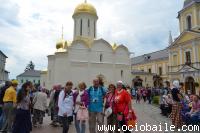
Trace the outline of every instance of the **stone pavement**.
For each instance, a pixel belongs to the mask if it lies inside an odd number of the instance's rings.
[[[160,114],[160,110],[158,107],[154,106],[144,103],[139,103],[141,104],[134,103],[133,106],[135,111],[138,118],[138,131],[133,131],[139,133],[156,133],[155,131],[139,131],[140,130],[140,126],[143,125],[147,124],[151,125],[152,128],[154,124],[155,125],[156,125],[159,131],[159,127],[160,128],[163,130],[158,133],[167,133],[170,131],[166,132],[165,130],[166,130],[166,123],[168,128],[167,127],[168,131],[169,129],[170,124],[171,126],[170,119],[165,117],[161,115]],[[42,127],[38,128],[34,128],[32,133],[62,133],[62,129],[58,127],[53,127],[49,125],[50,121],[48,117],[46,117],[44,121],[44,125]],[[75,130],[74,125],[73,123],[70,127],[69,133],[76,133]],[[89,133],[88,129],[88,125],[87,124],[87,129],[86,133]],[[142,130],[143,130],[143,127],[141,127]],[[187,131],[186,133],[188,133]]]

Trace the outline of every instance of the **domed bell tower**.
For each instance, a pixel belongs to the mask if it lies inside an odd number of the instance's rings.
[[[74,20],[74,40],[81,39],[81,38],[90,39],[95,39],[97,31],[96,30],[96,26],[98,18],[97,13],[95,8],[85,0],[85,2],[81,4],[78,5],[75,9],[73,16],[72,16]]]
[[[183,8],[180,12],[179,10],[178,16],[180,28],[180,31],[181,33],[185,31],[191,30],[200,32],[200,14],[199,16],[200,12],[200,0],[185,0],[184,3]]]

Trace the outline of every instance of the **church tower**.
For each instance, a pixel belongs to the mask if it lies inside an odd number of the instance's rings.
[[[180,26],[180,32],[182,33],[184,31],[188,30],[192,30],[200,32],[200,0],[185,0],[184,3],[183,9],[178,13],[179,24]]]
[[[81,4],[78,5],[75,9],[73,16],[72,16],[74,20],[74,40],[81,38],[91,39],[95,39],[97,31],[96,30],[96,26],[98,18],[97,13],[95,8],[85,0],[85,2]]]

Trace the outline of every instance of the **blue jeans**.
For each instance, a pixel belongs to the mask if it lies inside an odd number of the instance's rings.
[[[3,125],[5,122],[5,115],[3,111],[0,116],[0,129],[2,129]]]
[[[193,114],[190,116],[191,115],[186,115],[185,117],[185,121],[187,125],[193,124],[191,125],[198,125],[199,121],[200,123],[200,117],[199,119],[200,115],[200,112],[196,112],[198,113]]]
[[[86,127],[86,121],[83,121],[77,120],[76,113],[75,115],[75,124],[76,132],[79,133],[85,133]]]

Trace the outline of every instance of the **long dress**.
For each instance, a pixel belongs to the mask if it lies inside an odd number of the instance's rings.
[[[181,101],[179,97],[179,95],[181,95],[179,90],[177,88],[173,88],[172,91],[173,104],[172,105],[172,112],[170,116],[171,120],[172,120],[172,124],[177,128],[181,128],[184,123],[183,122],[181,114],[181,111],[183,107],[181,103]]]
[[[17,107],[15,119],[13,125],[13,133],[30,133],[31,129],[32,131],[31,115],[29,107],[30,99],[29,95],[28,97],[27,95],[18,105]]]

